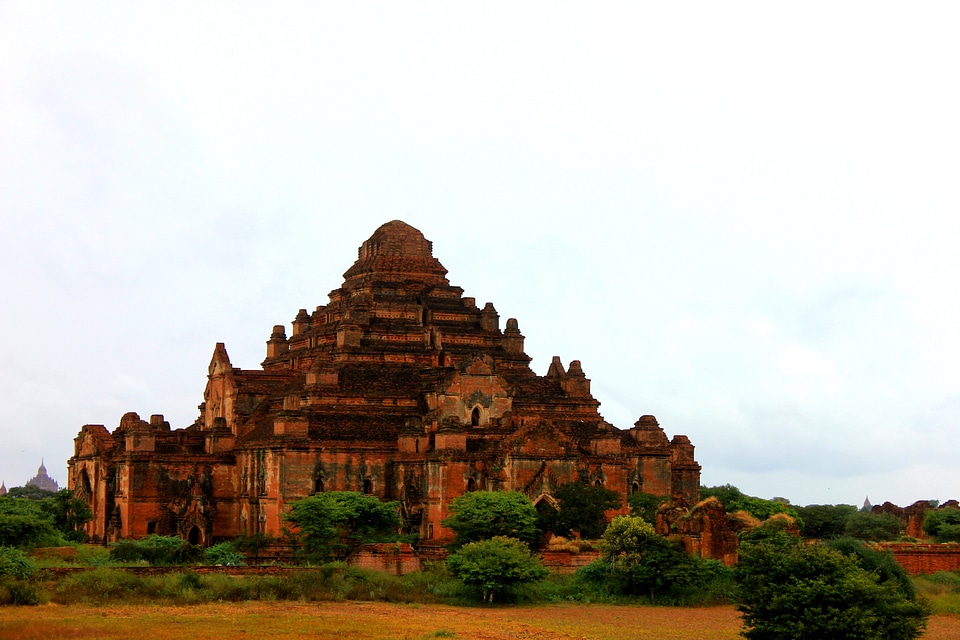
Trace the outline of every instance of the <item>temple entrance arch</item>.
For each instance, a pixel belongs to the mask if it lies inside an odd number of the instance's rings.
[[[195,545],[202,545],[204,537],[202,532],[198,525],[194,525],[189,531],[187,536],[187,540],[190,544]]]

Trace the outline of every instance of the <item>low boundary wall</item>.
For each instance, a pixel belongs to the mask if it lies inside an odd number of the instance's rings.
[[[890,551],[898,563],[910,574],[929,574],[941,571],[955,571],[960,570],[960,545],[956,544],[914,543],[877,543],[876,547],[879,551]]]

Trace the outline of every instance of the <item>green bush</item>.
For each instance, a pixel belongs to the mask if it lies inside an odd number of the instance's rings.
[[[333,558],[344,558],[361,544],[371,542],[388,542],[396,540],[401,525],[398,502],[382,502],[374,496],[353,492],[324,492],[291,503],[291,510],[283,518],[300,529],[308,559],[329,560]]]
[[[810,505],[803,507],[797,507],[796,510],[801,520],[801,535],[808,539],[831,539],[843,537],[846,533],[847,522],[851,516],[857,513],[857,508],[851,505],[844,505]]]
[[[925,627],[928,612],[925,606],[903,591],[896,579],[883,579],[878,572],[869,572],[861,568],[859,558],[822,545],[802,545],[799,540],[781,532],[747,541],[741,546],[740,559],[735,573],[738,586],[738,609],[743,614],[745,629],[743,635],[749,639],[762,640],[782,638],[819,640],[825,638],[836,640],[911,640],[919,636]]]
[[[235,545],[231,542],[224,542],[207,548],[204,553],[204,562],[209,565],[226,566],[240,566],[245,564],[245,556],[237,550]]]
[[[896,540],[900,536],[901,526],[900,518],[888,513],[876,513],[860,511],[850,515],[846,523],[845,532],[846,536],[867,541],[885,541]]]
[[[600,537],[607,525],[605,514],[606,510],[615,510],[621,507],[622,501],[618,493],[599,486],[588,485],[581,482],[572,482],[558,487],[553,494],[559,504],[559,510],[549,507],[538,509],[539,519],[539,528],[544,531],[550,531],[561,536],[570,536],[572,531],[577,531],[582,537],[594,539]]]
[[[10,576],[16,579],[27,579],[31,577],[36,568],[35,563],[20,550],[12,547],[0,547],[0,576]]]
[[[702,487],[700,494],[702,499],[709,497],[716,497],[724,506],[728,513],[740,511],[745,511],[761,521],[766,520],[779,513],[785,513],[800,522],[800,518],[796,508],[783,498],[776,498],[769,500],[744,494],[735,486],[728,484],[714,487]]]
[[[542,580],[549,574],[537,557],[533,556],[525,543],[515,538],[497,536],[490,539],[466,544],[447,559],[447,565],[450,572],[469,586],[477,588],[483,601],[493,602],[495,597],[520,584]]]
[[[537,524],[539,514],[528,498],[520,492],[486,491],[479,491],[462,494],[450,503],[447,517],[441,523],[456,533],[456,538],[450,547],[453,551],[470,542],[475,542],[499,536],[515,538],[527,544],[535,543],[539,535]]]
[[[93,570],[73,573],[60,580],[56,587],[55,598],[57,602],[68,604],[79,602],[97,604],[109,602],[130,600],[132,596],[139,594],[143,591],[143,580],[135,575],[118,569],[104,568],[98,568]]]
[[[9,547],[61,546],[64,542],[50,521],[38,515],[0,514],[0,546]],[[27,502],[21,499],[17,501]]]
[[[641,597],[652,603],[674,605],[723,603],[730,599],[733,588],[732,570],[715,561],[705,561],[692,557],[655,532],[651,524],[636,516],[617,516],[603,534],[600,545],[606,556],[577,571],[577,578],[591,593],[619,597]]]
[[[827,546],[855,559],[862,569],[872,574],[881,582],[894,581],[901,591],[911,600],[915,599],[915,591],[913,583],[906,572],[890,552],[881,552],[874,549],[859,540],[851,538],[840,538],[826,543]]]
[[[947,507],[939,509],[927,511],[923,525],[923,531],[940,543],[960,541],[960,509],[953,507]]]
[[[193,545],[180,537],[152,535],[139,540],[124,540],[111,544],[110,553],[111,560],[120,563],[147,563],[155,566],[196,564],[201,558],[203,554],[203,549],[197,545]]]
[[[47,593],[43,590],[41,586],[31,581],[13,578],[9,576],[0,577],[0,605],[25,605],[29,606],[43,604],[47,602],[49,598]]]
[[[656,516],[660,506],[665,503],[669,504],[671,500],[670,496],[662,496],[641,492],[635,492],[628,497],[628,504],[631,508],[630,515],[640,517],[652,524],[656,524]]]

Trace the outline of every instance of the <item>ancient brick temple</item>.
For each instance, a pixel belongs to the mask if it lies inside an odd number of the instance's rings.
[[[353,490],[400,502],[406,528],[426,541],[441,542],[451,534],[441,524],[451,500],[468,490],[518,490],[537,503],[556,504],[551,495],[558,485],[579,480],[603,486],[625,495],[637,491],[682,498],[691,505],[698,500],[700,468],[688,437],[679,435],[669,440],[653,416],[642,416],[631,430],[619,430],[602,419],[579,360],[564,366],[556,356],[543,377],[532,372],[517,321],[509,318],[504,328],[492,303],[480,307],[450,282],[422,232],[398,220],[382,225],[361,247],[341,286],[330,293],[328,304],[297,312],[288,337],[284,325],[273,326],[261,370],[235,369],[223,344],[214,349],[198,420],[187,428],[172,430],[161,414],[146,421],[129,412],[111,434],[103,425],[85,425],[75,440],[75,456],[69,460],[69,486],[92,506],[95,517],[87,528],[92,540],[107,540],[151,534],[180,535],[198,543],[255,532],[280,534],[288,503],[320,491]]]

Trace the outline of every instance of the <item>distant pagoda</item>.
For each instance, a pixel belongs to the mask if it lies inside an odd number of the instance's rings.
[[[43,490],[48,491],[55,492],[59,491],[59,486],[57,482],[47,474],[47,471],[42,460],[36,476],[27,482],[26,485],[31,485]]]

